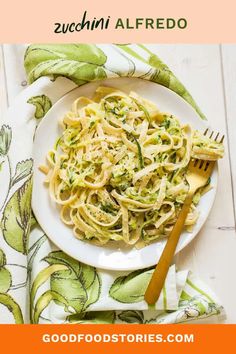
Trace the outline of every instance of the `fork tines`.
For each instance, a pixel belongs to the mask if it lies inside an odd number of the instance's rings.
[[[204,132],[205,137],[209,132],[210,134],[209,136],[210,140],[213,136],[214,134],[214,131],[212,131],[210,132],[209,129],[208,127]],[[220,134],[221,133],[217,132],[215,137],[214,141],[217,141]],[[224,139],[224,135],[223,135],[220,140],[219,143],[223,143]]]
[[[212,161],[205,160],[195,159],[194,162],[194,167],[197,168],[201,169],[205,171],[206,171],[211,162]]]

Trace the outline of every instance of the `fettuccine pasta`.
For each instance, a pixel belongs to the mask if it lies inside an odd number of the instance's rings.
[[[51,199],[60,206],[60,212],[61,220],[72,229],[77,238],[101,245],[105,244],[109,241],[122,241],[130,245],[145,245],[159,238],[168,236],[175,222],[188,190],[188,185],[185,178],[187,166],[192,157],[197,158],[215,160],[222,157],[224,152],[223,145],[207,138],[198,131],[192,131],[188,125],[181,125],[177,118],[169,114],[161,113],[155,104],[139,96],[133,92],[127,94],[118,90],[106,87],[98,87],[93,100],[85,97],[79,97],[73,104],[71,111],[66,114],[62,122],[62,134],[57,141],[54,148],[47,154],[47,166],[40,166],[41,170],[47,174],[46,181],[48,185]],[[191,229],[198,219],[198,213],[196,206],[208,185],[196,193],[185,223],[187,228]]]

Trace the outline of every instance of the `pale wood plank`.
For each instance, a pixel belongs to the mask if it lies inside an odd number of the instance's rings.
[[[6,81],[8,96],[9,106],[13,102],[14,98],[26,87],[27,87],[27,83],[26,76],[24,68],[24,54],[26,46],[24,45],[20,45],[4,44],[3,47],[5,63]]]
[[[235,225],[233,210],[232,191],[230,169],[229,157],[226,138],[226,154],[223,160],[219,164],[219,179],[217,196],[211,213],[207,221],[202,230],[192,243],[181,252],[177,258],[177,264],[180,269],[187,268],[192,270],[200,276],[217,294],[225,307],[228,316],[227,323],[236,323],[236,309],[235,305],[236,291],[236,286],[234,280],[234,269],[236,269],[236,248]],[[169,65],[190,91],[207,117],[211,125],[216,130],[226,134],[226,120],[224,104],[224,94],[222,82],[221,59],[219,46],[215,45],[164,45],[159,46],[153,45],[152,47],[159,55]]]
[[[236,132],[236,44],[230,44],[232,45],[226,44],[228,45],[222,45],[221,49],[223,65],[224,79],[223,84],[224,82],[225,90],[226,103],[227,125],[230,144],[230,155],[232,175],[233,192],[234,196],[235,216],[236,218],[236,156],[235,152]]]
[[[4,113],[7,107],[7,94],[5,78],[4,58],[3,55],[3,48],[1,44],[0,47],[0,123],[3,118]]]

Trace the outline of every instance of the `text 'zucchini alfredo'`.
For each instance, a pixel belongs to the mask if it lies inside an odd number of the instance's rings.
[[[187,167],[191,158],[198,158],[208,160],[215,160],[223,156],[224,149],[222,144],[208,138],[198,131],[192,131],[188,125],[181,125],[178,119],[171,115],[159,111],[156,105],[133,92],[127,94],[115,89],[100,86],[96,91],[93,101],[85,97],[80,97],[73,103],[72,110],[65,115],[62,124],[63,131],[52,150],[47,154],[47,166],[40,166],[41,170],[47,174],[45,182],[48,183],[50,196],[61,208],[60,213],[62,221],[72,229],[77,238],[101,245],[105,244],[109,241],[123,241],[127,244],[135,244],[140,247],[160,238],[168,236],[175,222],[188,190],[188,185],[185,178]],[[197,221],[199,212],[195,209],[202,195],[210,188],[209,184],[196,192],[185,225],[189,232]]]

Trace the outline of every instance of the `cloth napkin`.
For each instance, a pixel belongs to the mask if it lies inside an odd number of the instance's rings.
[[[145,269],[129,272],[107,271],[80,263],[59,250],[50,242],[31,212],[32,170],[33,163],[32,156],[33,139],[37,125],[51,107],[64,95],[76,87],[93,80],[122,76],[137,77],[156,82],[169,88],[185,99],[199,113],[199,118],[205,118],[185,88],[158,57],[142,45],[107,45],[65,44],[63,45],[31,45],[27,50],[25,56],[25,68],[31,85],[20,94],[7,112],[4,123],[0,128],[0,217],[1,223],[0,246],[0,323],[179,323],[193,320],[200,321],[211,316],[210,322],[220,322],[224,317],[224,309],[211,290],[188,270],[177,271],[175,265],[171,266],[160,297],[155,306],[149,307],[144,300],[144,293],[154,268]]]

